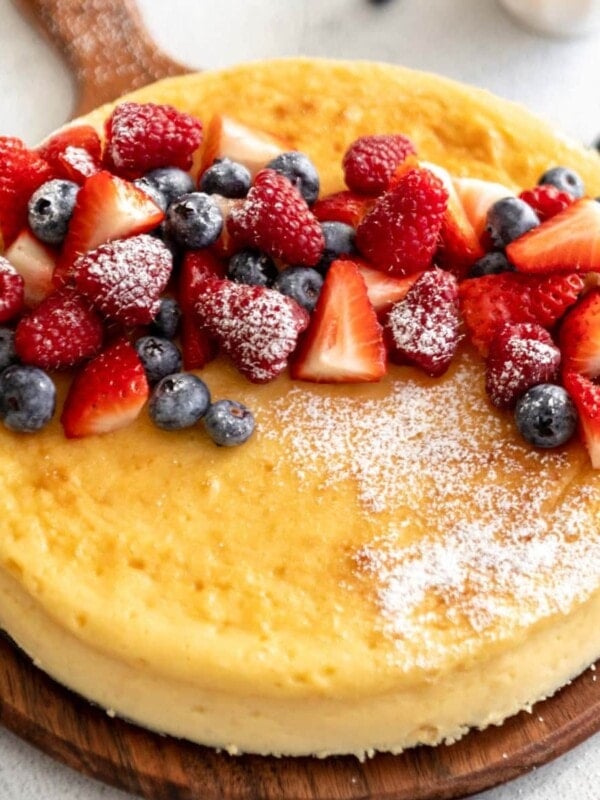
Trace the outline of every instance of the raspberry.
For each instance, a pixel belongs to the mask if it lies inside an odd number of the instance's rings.
[[[124,103],[116,107],[106,124],[106,147],[104,157],[105,164],[108,169],[120,176],[130,178],[139,177],[151,170],[161,167],[177,167],[187,171],[192,165],[194,151],[198,148],[202,140],[202,126],[199,120],[168,105]]]
[[[409,171],[401,178],[395,187],[380,197],[373,208],[358,226],[356,237],[356,244],[360,252],[378,268],[396,275],[404,275],[429,268],[437,248],[449,196],[441,181],[428,170],[417,168]]]
[[[567,192],[561,191],[555,187],[549,184],[544,184],[521,192],[519,198],[524,201],[535,211],[541,222],[549,219],[565,209],[574,202],[574,197]]]
[[[22,228],[26,225],[27,215],[27,203],[31,195],[40,185],[54,177],[51,167],[34,151],[27,149],[20,139],[0,137],[0,229],[5,249],[9,246]]]
[[[21,319],[17,326],[15,334],[15,346],[17,354],[24,363],[46,369],[58,369],[70,367],[96,354],[102,345],[103,332],[102,323],[88,301],[68,288],[56,291],[41,302],[34,311]]]
[[[514,407],[519,397],[532,387],[542,383],[551,383],[557,380],[561,356],[549,333],[540,325],[533,323],[521,323],[517,324],[507,324],[501,327],[490,342],[488,357],[486,363],[486,390],[493,404],[500,409],[509,409]]]
[[[353,142],[345,153],[342,164],[345,180],[349,189],[366,194],[377,195],[386,190],[397,168],[408,156],[416,153],[414,145],[407,137],[400,134],[365,135]]]
[[[24,303],[24,281],[22,277],[8,260],[0,255],[0,325],[14,318],[23,309]]]
[[[298,190],[290,182],[286,177],[271,169],[264,169],[258,173],[243,205],[232,209],[227,223],[229,231],[238,244],[259,249],[271,256],[295,265],[312,266],[318,262],[324,249],[324,239],[321,227]]]
[[[74,266],[74,279],[77,290],[86,297],[110,320],[128,325],[149,324],[159,310],[161,295],[169,279],[172,268],[172,254],[163,242],[151,236],[143,234],[126,239],[118,240],[103,245],[79,258]]]

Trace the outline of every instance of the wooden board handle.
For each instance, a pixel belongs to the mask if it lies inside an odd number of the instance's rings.
[[[75,74],[79,90],[79,96],[74,115],[80,115],[127,92],[161,78],[189,71],[186,67],[165,55],[155,44],[145,28],[134,0],[18,0],[23,8],[66,56]]]

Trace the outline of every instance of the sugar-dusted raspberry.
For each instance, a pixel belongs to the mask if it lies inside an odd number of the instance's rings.
[[[149,103],[141,104],[129,102],[117,106],[106,123],[106,144],[104,156],[105,166],[113,172],[123,177],[134,178],[159,167],[177,167],[187,171],[191,166],[194,152],[202,142],[202,126],[199,120],[170,106]]]
[[[376,195],[386,190],[397,168],[408,156],[417,153],[413,144],[406,136],[399,134],[380,134],[360,137],[351,144],[344,155],[342,164],[345,180],[349,189],[365,194]]]
[[[313,266],[320,260],[324,247],[324,238],[321,227],[302,196],[286,177],[271,169],[264,169],[256,175],[254,183],[242,205],[232,209],[227,223],[229,232],[239,245],[257,248],[274,258],[279,258],[288,263],[296,265]]]
[[[541,222],[549,219],[565,209],[574,202],[574,197],[569,193],[561,190],[549,184],[543,184],[521,192],[519,198],[524,201],[535,211]]]
[[[16,317],[21,311],[24,305],[24,281],[22,277],[8,260],[0,255],[0,323],[4,323]]]
[[[391,274],[405,275],[430,267],[437,247],[448,199],[448,194],[441,181],[427,169],[415,168],[407,172],[392,189],[380,197],[373,208],[365,217],[358,227],[356,237],[356,244],[359,250],[376,267]]]

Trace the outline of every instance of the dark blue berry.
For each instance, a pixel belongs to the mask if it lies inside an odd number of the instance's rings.
[[[201,379],[191,373],[184,372],[166,376],[156,385],[151,396],[149,404],[149,413],[152,420],[157,427],[166,430],[176,430],[189,427],[197,423],[207,411],[210,405],[210,394],[207,386]]]
[[[506,197],[493,204],[488,211],[486,228],[490,235],[495,247],[502,248],[528,231],[540,224],[538,216],[526,202],[516,197]]]
[[[255,423],[252,412],[244,405],[238,402],[224,399],[216,402],[211,405],[205,415],[203,421],[206,430],[211,439],[219,446],[237,446],[247,441],[254,431]]]
[[[315,308],[323,283],[323,277],[318,271],[312,268],[296,266],[292,266],[285,269],[279,274],[273,285],[276,290],[292,298],[311,313]]]
[[[54,179],[43,184],[33,193],[28,204],[28,220],[31,230],[39,240],[52,245],[60,244],[64,240],[75,205],[79,187],[76,183],[66,180]]]
[[[14,344],[14,331],[3,326],[0,330],[0,372],[12,364],[16,363],[18,359]]]
[[[6,427],[16,432],[36,432],[45,426],[53,416],[56,404],[56,388],[50,377],[42,370],[36,367],[28,366],[13,365],[0,372],[0,415]]]
[[[556,187],[558,190],[567,192],[577,199],[582,197],[585,193],[585,186],[580,176],[573,170],[563,167],[557,166],[546,171],[540,178],[538,184],[547,184]]]
[[[540,384],[529,390],[518,400],[515,411],[515,419],[518,429],[525,440],[536,447],[545,448],[554,448],[567,442],[573,435],[577,426],[577,412],[571,397],[562,386],[551,384]]]
[[[251,186],[251,175],[248,169],[242,164],[233,161],[227,158],[223,158],[216,161],[204,172],[200,180],[199,187],[200,191],[210,194],[217,194],[229,198],[245,198]]]
[[[168,203],[166,198],[158,188],[145,177],[144,177],[133,180],[134,184],[140,189],[164,212],[167,211]]]
[[[221,233],[223,226],[223,215],[218,205],[211,196],[203,193],[193,192],[178,199],[169,206],[166,217],[165,233],[167,237],[173,240],[182,247],[192,249],[198,249],[207,247],[215,242]]]
[[[176,345],[168,339],[155,336],[145,336],[138,339],[134,345],[142,363],[149,383],[154,385],[164,377],[180,371],[182,367],[182,356]]]
[[[341,256],[356,253],[355,242],[355,229],[351,226],[345,223],[334,221],[328,221],[320,223],[322,230],[325,242],[323,253],[321,259],[316,267],[324,273],[327,271],[332,262]]]
[[[177,332],[182,314],[180,306],[174,298],[169,297],[165,297],[160,300],[159,310],[150,326],[151,333],[170,339],[174,338]]]
[[[493,251],[485,255],[473,264],[468,274],[468,277],[481,277],[487,275],[498,274],[503,272],[514,271],[514,266],[508,260],[505,254],[499,251]]]
[[[271,258],[267,255],[258,251],[247,249],[239,252],[232,256],[229,262],[228,267],[227,276],[232,280],[239,283],[262,286],[271,286],[277,277],[278,273],[277,267]]]
[[[163,167],[151,171],[146,174],[143,179],[149,184],[153,185],[166,199],[167,206],[184,195],[194,192],[194,181],[188,173],[178,168],[172,167]]]
[[[279,155],[267,164],[268,168],[273,169],[288,178],[293,185],[298,189],[306,201],[308,205],[312,205],[318,198],[320,187],[319,175],[314,165],[306,155],[297,151],[289,151]]]

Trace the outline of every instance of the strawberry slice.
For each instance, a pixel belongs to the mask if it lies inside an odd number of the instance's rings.
[[[0,255],[0,325],[13,319],[23,310],[24,304],[24,283],[23,279],[12,264],[4,257]]]
[[[596,384],[588,377],[572,371],[568,371],[563,374],[564,386],[574,403],[578,413],[580,430],[594,469],[600,469],[600,385]]]
[[[124,340],[118,340],[88,363],[76,377],[70,387],[61,416],[61,420],[67,438],[78,438],[90,435],[108,433],[126,426],[136,419],[145,403],[149,393],[148,384],[143,366],[134,348]]]
[[[547,276],[526,275],[513,272],[496,274],[464,280],[459,286],[459,297],[462,315],[471,341],[483,355],[487,355],[489,343],[500,326],[505,323],[536,323],[547,329],[551,328],[577,300],[584,286],[583,277],[575,273]]]
[[[587,377],[594,378],[600,375],[600,289],[596,288],[588,292],[566,316],[561,327],[559,341],[562,357],[564,371],[574,371],[582,374]]]
[[[584,198],[573,203],[562,211],[508,245],[506,252],[509,259],[519,271],[536,274],[555,272],[600,270],[600,204],[593,199]]]
[[[56,176],[80,183],[101,170],[101,140],[95,128],[89,125],[75,125],[67,128],[55,134],[40,145],[38,152],[52,167]]]
[[[215,159],[226,157],[245,166],[250,172],[252,177],[268,164],[275,157],[289,149],[283,141],[265,132],[244,125],[227,116],[218,114],[212,118],[205,133],[204,143],[201,161],[200,174],[213,164]]]
[[[54,279],[56,285],[61,285],[69,279],[73,264],[79,256],[107,242],[150,231],[158,225],[164,217],[162,210],[136,185],[102,170],[88,179],[79,192],[60,260]]]
[[[453,178],[454,187],[467,217],[479,240],[483,240],[487,223],[487,215],[490,208],[494,203],[503,198],[515,196],[514,192],[503,184],[476,178],[464,177],[462,178]]]
[[[329,268],[307,333],[301,343],[291,367],[291,374],[294,379],[316,382],[343,383],[373,382],[381,379],[386,371],[386,356],[382,333],[375,311],[369,300],[365,283],[357,265],[348,260],[335,260]]]
[[[352,259],[357,266],[366,286],[368,298],[376,312],[380,314],[390,310],[393,305],[404,298],[411,287],[424,272],[417,272],[405,277],[398,277],[382,272],[354,259]]]
[[[201,369],[210,361],[214,359],[218,352],[218,342],[202,326],[197,318],[194,306],[196,301],[202,292],[202,288],[206,281],[215,278],[223,279],[225,275],[225,265],[208,250],[188,251],[184,258],[181,269],[178,288],[178,299],[182,314],[180,326],[180,341],[183,359],[183,365],[186,370]]]
[[[342,222],[356,228],[372,207],[375,202],[374,198],[370,198],[348,190],[334,193],[326,196],[316,201],[311,208],[314,215],[320,222],[331,221]]]
[[[24,280],[24,298],[26,307],[33,308],[52,292],[54,287],[52,278],[56,265],[56,254],[52,249],[42,243],[26,228],[21,231],[6,252],[6,257],[12,264]]]

